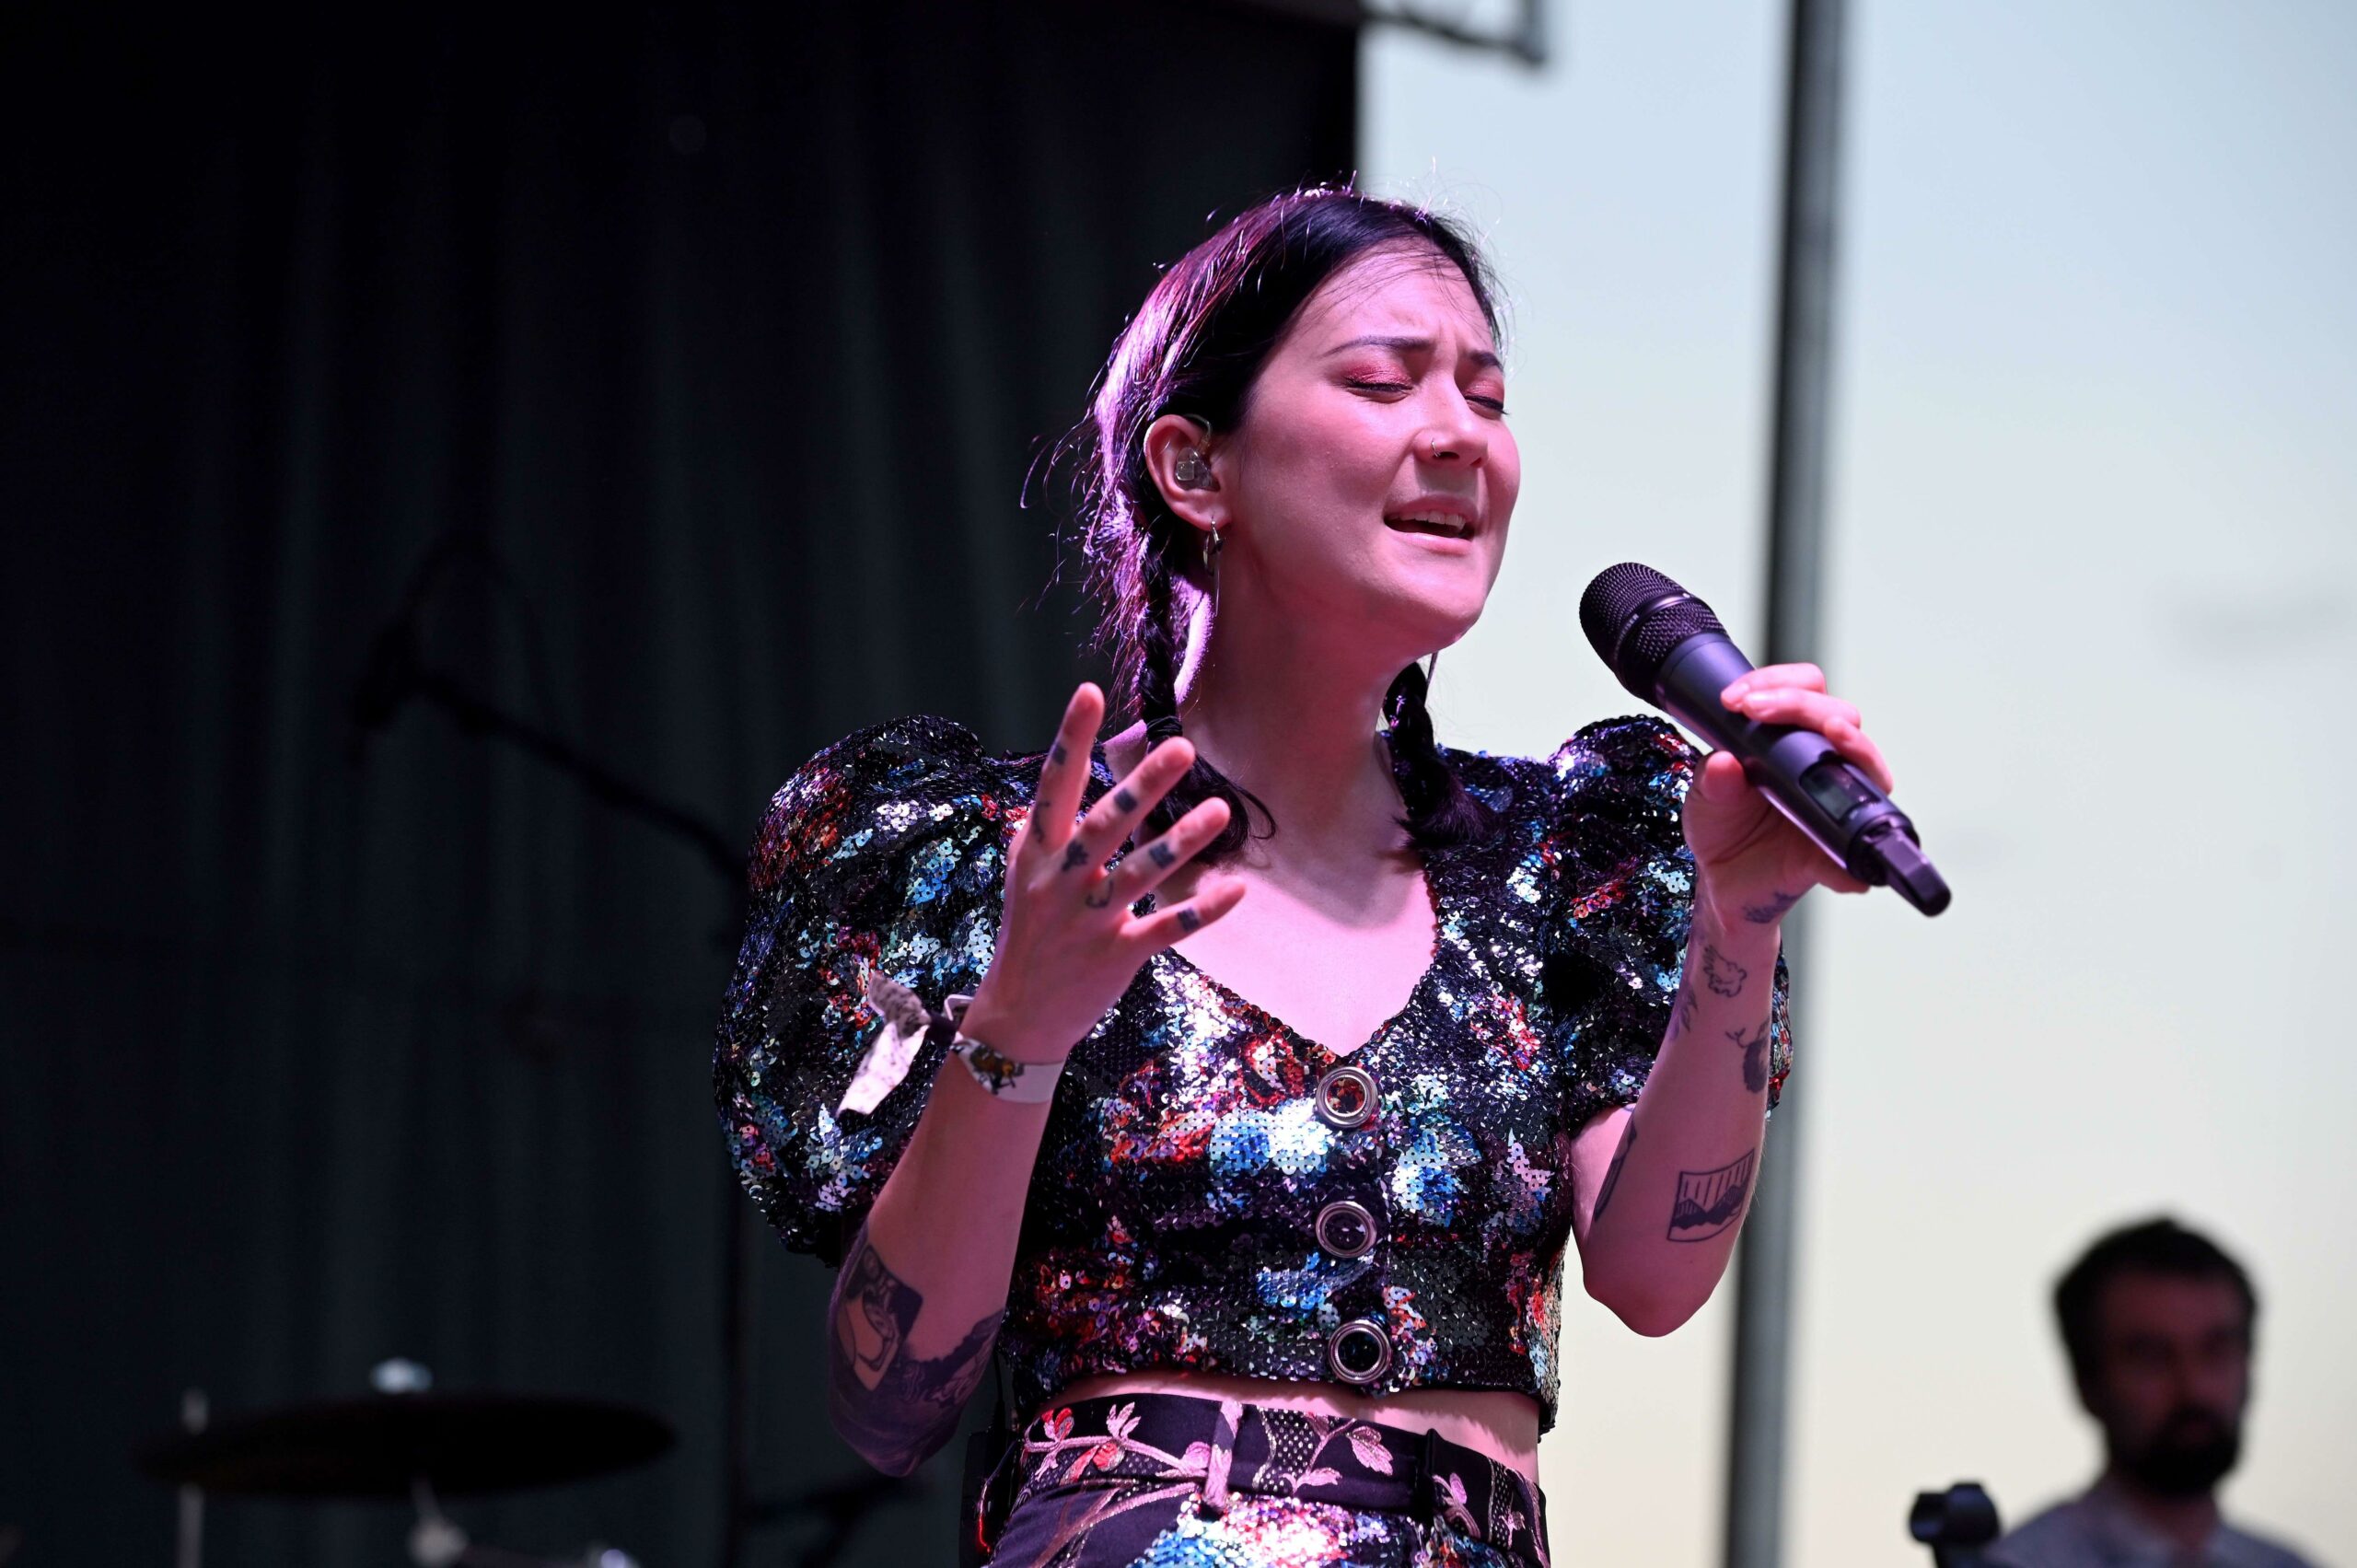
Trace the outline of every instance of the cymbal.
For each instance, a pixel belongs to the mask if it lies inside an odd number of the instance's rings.
[[[674,1430],[659,1417],[625,1405],[563,1397],[420,1392],[281,1407],[218,1421],[200,1434],[179,1434],[146,1444],[136,1456],[140,1469],[157,1481],[224,1493],[298,1497],[406,1498],[421,1478],[443,1496],[491,1493],[583,1480],[651,1460],[672,1446]]]

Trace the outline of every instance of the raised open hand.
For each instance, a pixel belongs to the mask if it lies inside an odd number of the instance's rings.
[[[1137,846],[1109,873],[1104,864],[1193,763],[1194,749],[1181,737],[1156,747],[1074,824],[1087,780],[1090,748],[1105,714],[1104,694],[1092,683],[1080,685],[1046,756],[1028,821],[1015,840],[1006,872],[1000,934],[993,961],[963,1018],[962,1031],[1016,1062],[1061,1062],[1117,1002],[1145,958],[1228,912],[1245,894],[1245,885],[1232,877],[1205,878],[1191,897],[1140,919],[1130,909],[1225,828],[1229,807],[1217,798],[1202,801],[1162,835]]]
[[[1707,901],[1721,919],[1767,925],[1777,921],[1813,886],[1852,894],[1867,889],[1814,844],[1747,781],[1740,761],[1719,751],[1708,757],[1687,797],[1682,822],[1686,840],[1698,865],[1697,901]],[[1855,706],[1828,693],[1825,673],[1814,664],[1786,664],[1756,668],[1729,685],[1720,696],[1726,708],[1757,721],[1814,730],[1887,793],[1893,788],[1892,775],[1878,748],[1863,729]]]

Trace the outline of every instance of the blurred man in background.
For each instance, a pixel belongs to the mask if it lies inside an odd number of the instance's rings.
[[[2245,1271],[2208,1238],[2161,1217],[2114,1232],[2097,1240],[2059,1281],[2054,1302],[2080,1400],[2104,1431],[2107,1467],[2090,1490],[2030,1519],[1991,1549],[1990,1562],[2011,1568],[2308,1568],[2296,1553],[2224,1523],[2215,1489],[2236,1464],[2248,1395],[2257,1300]]]

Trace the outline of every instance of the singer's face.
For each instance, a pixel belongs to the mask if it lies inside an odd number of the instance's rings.
[[[1258,376],[1222,473],[1237,526],[1228,546],[1230,581],[1248,579],[1255,606],[1367,642],[1371,655],[1402,661],[1457,641],[1476,621],[1499,569],[1519,482],[1519,455],[1504,418],[1505,384],[1492,334],[1465,277],[1434,250],[1400,248],[1375,251],[1331,277],[1303,307]]]

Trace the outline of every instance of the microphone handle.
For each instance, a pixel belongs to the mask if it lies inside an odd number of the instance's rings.
[[[1719,693],[1755,666],[1722,633],[1701,633],[1681,642],[1660,665],[1651,699],[1715,749],[1729,751],[1743,764],[1748,781],[1829,856],[1863,882],[1891,886],[1921,912],[1933,916],[1948,907],[1948,886],[1922,851],[1911,820],[1818,733],[1788,726],[1762,724],[1724,707]]]

